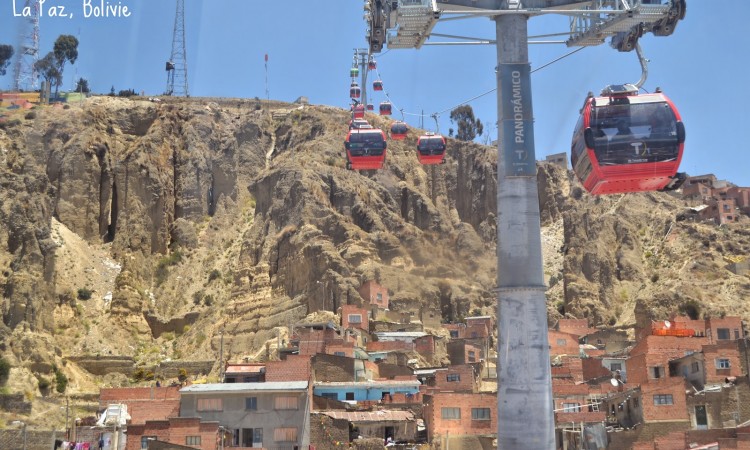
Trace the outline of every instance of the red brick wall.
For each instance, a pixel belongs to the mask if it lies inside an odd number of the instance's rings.
[[[307,381],[311,379],[311,362],[309,356],[299,355],[290,355],[286,360],[278,361],[268,361],[266,364],[266,382],[281,381]]]
[[[373,281],[368,281],[361,286],[358,291],[360,295],[364,300],[367,303],[378,306],[384,309],[389,309],[389,297],[387,288]],[[381,294],[382,298],[381,302],[377,302],[377,294]]]
[[[676,377],[650,381],[641,385],[642,395],[642,409],[645,422],[662,421],[689,421],[689,415],[687,410],[686,393],[686,389],[689,387],[683,378]],[[672,394],[673,405],[654,405],[654,400],[653,396],[660,394]]]
[[[582,364],[582,371],[584,380],[589,380],[601,377],[610,375],[611,371],[602,365],[602,359],[596,358],[587,358],[581,360]]]
[[[445,393],[437,393],[430,396],[425,396],[424,417],[430,442],[434,441],[440,436],[444,436],[447,432],[452,436],[490,434],[497,433],[497,397],[493,394]],[[460,408],[460,420],[442,420],[442,407]],[[490,420],[472,420],[472,408],[490,408]]]
[[[360,308],[355,305],[344,305],[341,309],[341,325],[343,329],[352,328],[356,328],[364,330],[369,332],[369,322],[368,309]],[[360,323],[349,323],[349,316],[352,314],[359,314],[361,319]]]
[[[475,392],[476,381],[474,369],[471,365],[453,365],[455,366],[450,366],[445,370],[437,370],[435,378],[435,387],[441,391],[468,392]],[[460,381],[447,381],[449,376],[454,376],[458,375]]]
[[[465,336],[466,325],[462,323],[459,323],[455,324],[443,324],[442,327],[443,328],[449,331],[453,331],[457,332],[457,336],[452,336],[450,337],[454,339],[459,338],[464,338]]]
[[[154,387],[150,388],[106,388],[100,390],[100,407],[105,408],[108,404],[121,403],[126,404],[133,424],[142,424],[149,420],[165,420],[179,415],[179,387]]]
[[[338,352],[343,353],[343,356],[346,356],[352,358],[354,357],[354,343],[337,343],[335,344],[327,344],[326,346],[325,353],[330,355],[334,355]]]
[[[729,340],[735,340],[734,333],[735,329],[739,331],[739,338],[743,339],[742,322],[740,317],[730,317],[720,318],[711,318],[706,320],[706,329],[711,329],[711,335],[712,343],[717,343],[723,341],[718,339],[718,328],[725,328],[729,330]]]
[[[628,382],[633,383],[645,383],[649,378],[648,367],[662,366],[665,376],[668,375],[668,360],[675,359],[684,356],[688,351],[697,352],[701,351],[703,345],[708,343],[707,338],[695,337],[655,336],[652,335],[643,337],[636,345],[631,352],[631,356],[626,362]]]
[[[377,352],[378,351],[389,351],[400,350],[409,351],[413,349],[414,345],[403,341],[372,341],[367,343],[367,351]]]
[[[430,335],[429,335],[414,339],[414,347],[416,352],[423,355],[432,355],[435,350],[434,336]]]
[[[186,436],[201,436],[201,446],[189,446],[197,449],[206,450],[216,450],[217,446],[217,439],[219,422],[201,422],[199,418],[173,418],[168,421],[150,421],[142,425],[135,426],[129,425],[127,431],[128,438],[125,450],[141,450],[141,438],[144,436],[154,436],[160,441],[167,442],[178,445],[187,446]]]
[[[470,317],[465,319],[467,326],[484,325],[489,332],[492,332],[494,326],[493,319],[490,317],[474,318]]]
[[[548,340],[550,348],[550,355],[554,356],[557,355],[568,355],[579,356],[579,349],[578,336],[554,330],[548,330]],[[559,344],[558,341],[564,341],[564,344]]]
[[[587,319],[560,319],[557,324],[557,331],[576,335],[577,336],[581,336],[590,334],[598,331],[594,328],[589,327]]]
[[[475,363],[480,361],[484,356],[483,348],[469,343],[465,343],[464,348],[464,359],[465,363]],[[474,356],[473,361],[471,358],[470,352],[473,352]]]
[[[705,345],[703,348],[706,378],[706,383],[710,383],[723,382],[725,377],[731,376],[738,377],[742,376],[742,369],[739,351],[736,345],[736,341],[719,341],[719,344],[711,345]],[[716,360],[720,358],[729,359],[730,365],[730,369],[717,369]]]

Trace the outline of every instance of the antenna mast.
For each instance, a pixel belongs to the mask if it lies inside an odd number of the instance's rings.
[[[29,8],[31,15],[27,19],[31,27],[31,31],[25,28],[20,37],[19,46],[16,58],[14,72],[14,91],[20,91],[21,89],[30,90],[37,89],[38,75],[34,64],[39,60],[39,22],[41,6],[39,0],[26,0],[24,9]]]
[[[176,11],[173,35],[172,49],[170,59],[166,64],[166,69],[168,73],[166,95],[189,97],[187,70],[187,60],[186,55],[185,32],[184,0],[177,0],[176,5]]]

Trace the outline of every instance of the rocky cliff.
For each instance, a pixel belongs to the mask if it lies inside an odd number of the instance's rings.
[[[46,376],[67,357],[89,355],[126,356],[149,366],[170,359],[214,359],[223,335],[225,352],[233,358],[262,356],[267,343],[277,342],[292,324],[317,311],[336,311],[341,305],[363,303],[356,289],[365,281],[375,279],[392,290],[391,308],[419,318],[431,313],[447,322],[474,314],[495,314],[496,154],[493,148],[450,140],[446,165],[421,167],[413,154],[418,130],[411,130],[405,142],[389,141],[386,170],[359,173],[344,169],[343,141],[349,114],[334,107],[262,104],[243,100],[174,99],[160,103],[99,97],[68,109],[47,108],[0,129],[0,287],[3,293],[2,351],[14,365],[19,377]],[[700,305],[704,314],[731,313],[749,317],[750,278],[724,270],[727,259],[750,255],[748,222],[725,227],[676,220],[687,204],[674,195],[658,193],[593,198],[583,192],[567,169],[542,163],[538,174],[550,316],[589,317],[593,324],[633,326],[638,317],[662,317],[687,303]],[[71,389],[87,390],[84,377],[72,381]],[[373,115],[370,122],[385,129],[388,122]]]

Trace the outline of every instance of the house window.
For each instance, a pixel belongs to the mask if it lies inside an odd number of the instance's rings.
[[[718,328],[717,331],[717,339],[720,340],[729,340],[730,338],[730,333],[728,328]]]
[[[726,358],[720,358],[716,359],[716,368],[719,369],[729,369],[730,367],[730,360]]]
[[[699,371],[700,370],[700,366],[699,362],[695,361],[691,363],[691,373],[695,373]]]
[[[297,442],[297,427],[286,427],[284,428],[274,428],[274,442]]]
[[[567,343],[566,339],[557,339],[556,342],[557,342],[557,346],[565,346]]]
[[[223,411],[223,403],[221,398],[200,398],[197,402],[197,412],[219,411]]]
[[[253,448],[262,448],[263,436],[263,428],[242,428],[242,447]]]
[[[442,407],[441,410],[441,415],[442,419],[447,420],[459,420],[461,417],[460,408],[450,407]]]
[[[490,420],[491,418],[490,413],[491,415],[490,408],[472,408],[472,420]]]
[[[349,314],[348,317],[348,321],[353,324],[356,323],[362,323],[362,318],[361,314]]]
[[[658,394],[653,396],[654,404],[655,405],[673,405],[673,398],[672,394]]]
[[[566,413],[572,413],[581,412],[581,408],[580,403],[563,403],[563,412]]]
[[[322,392],[321,397],[332,400],[338,400],[338,395],[335,393],[323,393]]]
[[[476,362],[476,358],[475,351],[469,351],[468,354],[468,358],[469,362]]]
[[[149,441],[152,441],[157,439],[157,437],[155,436],[142,436],[141,439],[141,449],[147,449]]]
[[[449,382],[459,382],[460,380],[460,374],[448,374],[446,377],[446,381]]]
[[[201,436],[186,436],[186,445],[191,446],[200,446],[201,444]]]
[[[658,366],[654,366],[649,368],[650,376],[655,379],[662,378],[664,375],[664,371],[662,367]]]
[[[343,356],[341,357],[345,356],[345,352],[340,351],[336,351],[335,353],[334,351],[334,356]]]
[[[297,410],[299,402],[297,396],[276,396],[275,398],[274,409],[279,410]]]
[[[622,370],[622,363],[611,363],[610,366],[610,370],[613,371]]]
[[[246,397],[245,400],[245,410],[253,410],[253,411],[257,410],[257,397]]]
[[[355,399],[354,396],[354,392],[347,392],[345,395],[346,400],[353,401]]]
[[[740,334],[739,329],[734,329],[734,338],[735,340],[739,340],[740,338]]]
[[[376,300],[378,303],[382,303],[383,299],[382,293],[377,293],[376,296]]]
[[[457,338],[459,337],[459,333],[458,330],[450,330],[450,337],[453,338]]]

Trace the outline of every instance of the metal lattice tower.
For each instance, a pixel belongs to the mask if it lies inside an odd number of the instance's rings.
[[[14,69],[14,91],[27,90],[33,90],[37,88],[38,78],[38,74],[34,66],[39,58],[39,21],[41,8],[39,0],[25,0],[24,10],[28,7],[32,14],[28,17],[28,26],[22,31],[18,48]]]
[[[181,96],[189,97],[185,33],[184,0],[177,0],[176,5],[176,11],[173,35],[172,49],[170,58],[166,65],[167,75],[168,73],[167,82],[166,95]]]

